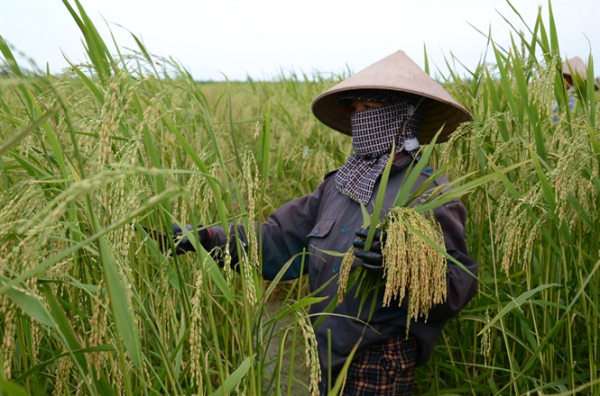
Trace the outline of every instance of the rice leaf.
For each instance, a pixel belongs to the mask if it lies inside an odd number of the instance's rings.
[[[90,90],[99,102],[100,104],[104,104],[105,100],[104,101],[104,96],[94,82],[84,73],[79,69],[79,67],[71,63],[69,59],[63,53],[63,57],[66,61],[71,67],[71,68],[77,75],[86,85]]]
[[[558,54],[560,53],[558,35],[554,17],[553,12],[552,5],[550,0],[548,0],[548,20],[550,27],[549,26],[550,36],[550,40],[551,46],[550,48],[553,53]]]
[[[100,254],[100,260],[102,264],[106,283],[111,303],[111,309],[119,335],[123,338],[123,341],[129,353],[133,363],[136,367],[141,368],[142,364],[141,359],[141,349],[132,314],[133,309],[130,305],[117,270],[116,264],[109,250],[103,235],[98,239]]]
[[[223,294],[223,295],[232,305],[234,302],[232,292],[226,281],[223,277],[217,263],[216,263],[212,257],[199,242],[197,237],[197,233],[191,233],[183,224],[179,224],[184,234],[189,240],[198,254],[200,255],[200,261],[206,264],[206,271],[210,276],[212,280],[218,288]]]
[[[263,182],[266,182],[269,174],[269,166],[270,168],[269,160],[270,154],[271,132],[271,106],[269,101],[266,106],[264,117],[264,124],[260,137],[259,150],[257,156],[257,161],[261,174]]]
[[[363,226],[366,227],[369,225],[370,220],[370,216],[365,206],[362,202],[359,202],[363,219]]]
[[[426,48],[426,44],[424,43],[423,47],[424,53],[424,70],[427,75],[430,75],[429,65],[429,61]]]
[[[70,323],[48,284],[43,284],[42,287],[47,302],[50,307],[50,311],[54,322],[56,322],[56,327],[67,349],[73,357],[74,362],[82,373],[87,374],[87,360],[85,355],[79,354],[75,355],[72,351],[80,350],[81,346],[78,341],[74,333]]]
[[[374,237],[379,219],[381,215],[382,208],[390,172],[392,164],[394,160],[395,154],[395,141],[392,146],[391,153],[387,163],[382,174],[375,204],[374,209],[371,216],[369,232],[368,232],[365,244],[364,250],[369,251]]]
[[[306,297],[296,302],[291,306],[282,311],[275,316],[275,320],[278,320],[286,316],[291,313],[300,309],[301,308],[315,304],[328,299],[328,297]]]
[[[29,396],[31,395],[20,386],[10,381],[9,381],[2,376],[0,376],[0,389],[5,392],[6,392],[6,395],[17,396]]]
[[[345,384],[345,380],[347,372],[355,354],[362,340],[362,336],[356,343],[352,350],[350,352],[344,364],[340,370],[338,376],[334,385],[331,389],[327,394],[329,396],[335,396],[339,395]]]
[[[492,42],[492,45],[496,58],[498,70],[500,74],[500,80],[503,91],[508,101],[511,111],[511,113],[515,115],[519,114],[519,110],[517,107],[513,93],[510,84],[511,84],[511,80],[506,67],[508,63],[496,47],[496,43]]]
[[[513,310],[519,307],[529,300],[532,296],[546,289],[553,287],[561,287],[562,285],[555,283],[550,284],[544,284],[537,287],[531,290],[525,292],[520,295],[506,304],[495,317],[488,322],[476,336],[480,336],[497,322]]]
[[[587,72],[587,93],[588,107],[587,111],[589,119],[589,125],[594,126],[596,125],[596,96],[595,98],[596,83],[594,77],[594,66],[592,54],[590,53],[588,57]]]
[[[210,394],[210,396],[216,396],[229,394],[241,381],[246,375],[251,366],[253,356],[248,356],[240,365],[227,379],[219,388]]]
[[[46,308],[38,298],[13,287],[7,290],[4,294],[7,296],[28,315],[39,322],[49,327],[54,327],[54,323],[51,318]],[[5,284],[10,280],[4,276],[0,275],[0,286]]]
[[[61,110],[61,106],[57,105],[47,111],[26,128],[20,132],[14,135],[6,141],[0,146],[0,155],[4,153],[17,144],[23,139],[31,133],[46,123],[47,121]]]
[[[546,175],[541,167],[540,158],[537,153],[533,151],[532,147],[529,147],[530,154],[538,176],[546,201],[549,206],[551,214],[556,215],[556,199],[555,194],[547,179]]]
[[[441,127],[424,150],[420,151],[420,159],[416,163],[412,165],[412,170],[409,170],[409,176],[402,184],[398,192],[393,206],[405,206],[408,197],[422,171],[427,164],[430,156],[434,149],[436,141],[443,129],[443,127]]]

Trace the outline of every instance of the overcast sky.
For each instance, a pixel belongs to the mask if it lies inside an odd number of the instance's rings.
[[[497,0],[253,0],[118,0],[80,0],[106,41],[110,42],[109,27],[122,48],[136,47],[128,30],[141,38],[150,52],[165,57],[171,56],[188,69],[196,80],[223,80],[223,72],[230,80],[265,79],[277,75],[281,70],[311,73],[315,71],[340,73],[349,67],[354,73],[400,49],[404,50],[414,61],[423,66],[423,45],[426,44],[432,70],[437,66],[445,74],[444,56],[450,60],[453,55],[470,69],[475,66],[485,50],[486,40],[474,27],[487,33],[490,28],[494,39],[501,45],[510,44],[510,27],[499,14],[503,15],[518,29],[526,28],[506,2]],[[6,41],[45,69],[47,62],[53,72],[57,72],[67,66],[63,53],[73,62],[85,62],[81,33],[61,0],[0,0],[0,33]],[[600,76],[600,0],[552,1],[562,55],[568,57],[579,56],[586,60],[591,51],[595,61],[595,74]],[[540,4],[545,24],[548,29],[548,1],[530,0],[511,1],[532,29]]]

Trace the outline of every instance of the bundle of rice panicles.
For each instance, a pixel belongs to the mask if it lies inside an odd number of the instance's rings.
[[[408,326],[413,318],[423,317],[427,320],[428,312],[433,306],[444,302],[447,294],[446,283],[446,274],[447,266],[445,256],[416,232],[419,232],[445,251],[445,246],[441,228],[432,211],[425,215],[417,213],[413,208],[405,207],[393,207],[387,214],[380,226],[387,234],[387,239],[382,251],[384,271],[384,277],[386,281],[383,305],[388,307],[395,298],[400,305],[408,293]]]
[[[445,302],[447,292],[446,285],[446,275],[447,265],[445,256],[424,238],[427,238],[444,251],[445,247],[441,228],[432,211],[428,212],[424,215],[416,212],[414,208],[406,207],[393,207],[377,227],[387,232],[387,238],[382,251],[385,283],[383,306],[388,307],[395,299],[400,306],[404,298],[408,295],[408,306],[407,335],[411,320],[423,317],[427,320],[429,310],[435,305]],[[338,295],[338,305],[343,300],[347,287],[352,263],[355,259],[352,248],[346,253],[340,269]]]

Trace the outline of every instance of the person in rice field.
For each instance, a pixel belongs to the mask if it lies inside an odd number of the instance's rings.
[[[351,76],[318,96],[312,103],[312,111],[317,118],[335,131],[351,136],[354,152],[342,167],[327,174],[314,192],[286,203],[271,214],[267,222],[256,226],[262,236],[262,276],[268,280],[273,279],[285,263],[294,258],[283,279],[293,279],[307,273],[310,290],[327,299],[311,306],[312,321],[317,320],[332,300],[337,298],[338,285],[334,278],[338,276],[343,257],[328,255],[326,251],[347,252],[353,245],[356,258],[351,268],[362,266],[376,277],[384,276],[382,248],[385,244],[385,237],[369,251],[363,250],[366,232],[363,228],[362,203],[369,213],[373,211],[381,176],[388,161],[393,161],[384,201],[385,211],[392,206],[399,188],[406,178],[413,161],[418,161],[420,146],[429,142],[441,128],[438,142],[445,142],[461,123],[472,119],[471,115],[401,50]],[[427,321],[422,318],[412,321],[407,335],[407,300],[383,307],[382,293],[371,293],[361,309],[353,288],[315,330],[323,379],[320,384],[320,392],[325,395],[332,384],[327,383],[329,369],[333,383],[354,347],[358,346],[346,375],[343,395],[412,395],[416,367],[422,365],[430,358],[437,340],[447,320],[457,315],[477,293],[477,264],[469,255],[465,239],[466,208],[457,198],[433,210],[441,228],[447,253],[461,264],[464,268],[447,259],[446,281],[447,293],[446,300],[430,309]],[[231,231],[218,226],[199,229],[198,236],[204,249],[220,260],[228,238],[233,265],[237,262],[239,241],[244,248],[248,244],[243,226],[238,226],[238,240]],[[177,253],[195,250],[175,224],[172,229],[178,240]],[[412,188],[413,192],[434,173],[432,167],[425,167]],[[438,176],[431,188],[448,183],[446,177]],[[309,254],[302,258],[305,249]]]
[[[578,78],[585,83],[587,80],[587,67],[584,61],[580,57],[576,56],[567,60],[563,62],[562,66],[562,70],[563,78],[565,82],[567,90],[571,90],[575,85],[575,79]],[[598,90],[598,86],[596,82],[594,82],[595,86],[595,90]]]
[[[569,107],[572,111],[576,103],[576,94],[575,89],[576,85],[576,80],[580,80],[579,85],[581,88],[587,81],[587,67],[584,62],[580,57],[576,56],[565,60],[562,64],[562,72],[563,78],[567,91],[569,103]],[[552,121],[557,122],[558,120],[557,114],[559,113],[559,107],[557,102],[555,101],[553,109],[554,116]],[[597,82],[594,82],[596,92],[599,88]]]

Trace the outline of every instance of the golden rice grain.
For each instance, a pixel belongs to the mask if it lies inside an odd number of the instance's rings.
[[[319,384],[321,380],[321,367],[319,361],[316,337],[312,326],[308,316],[304,315],[305,316],[296,315],[298,322],[304,336],[306,365],[310,370],[310,380],[308,389],[312,396],[319,395]]]
[[[408,315],[407,328],[410,328],[410,321],[422,317],[427,320],[429,310],[435,305],[445,302],[447,292],[446,279],[447,264],[445,256],[432,245],[423,238],[427,238],[441,250],[445,252],[445,246],[440,225],[431,211],[425,216],[416,212],[413,208],[395,207],[388,212],[385,218],[380,224],[380,229],[387,231],[387,239],[382,251],[385,282],[383,306],[390,306],[393,300],[397,300],[400,306],[408,295]],[[348,280],[352,265],[355,259],[353,247],[345,255],[339,271],[338,304],[342,301],[346,292]]]
[[[352,265],[355,260],[354,252],[354,248],[352,247],[345,253],[339,270],[338,287],[338,303],[339,305],[342,301],[346,292],[349,277],[352,267]]]
[[[429,311],[433,306],[444,302],[447,294],[446,277],[447,265],[445,256],[419,234],[427,238],[440,249],[445,251],[445,246],[440,225],[431,211],[425,216],[416,212],[413,208],[395,207],[389,211],[382,226],[387,233],[387,239],[382,252],[383,256],[384,274],[386,281],[383,306],[389,306],[395,298],[400,306],[408,294],[408,310],[407,329],[410,325],[410,320],[422,317],[427,320]]]

